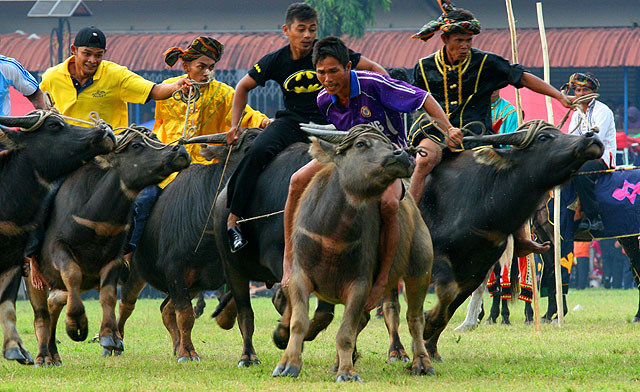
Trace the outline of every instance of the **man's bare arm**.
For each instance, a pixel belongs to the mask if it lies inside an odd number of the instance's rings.
[[[362,55],[356,67],[356,69],[361,70],[366,70],[379,73],[381,74],[388,75],[388,74],[384,67],[373,61]]]
[[[237,125],[241,119],[241,115],[247,104],[248,100],[248,93],[259,85],[257,83],[250,75],[247,74],[240,80],[236,86],[234,96],[232,107],[232,114],[231,127],[227,135],[227,144],[234,144],[239,136]]]

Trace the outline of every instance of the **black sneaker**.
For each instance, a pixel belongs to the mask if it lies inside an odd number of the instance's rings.
[[[229,229],[227,233],[229,238],[230,249],[232,253],[236,253],[247,245],[248,241],[243,238],[240,227],[236,225]]]

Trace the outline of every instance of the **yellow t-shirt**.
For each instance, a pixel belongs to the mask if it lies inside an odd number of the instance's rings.
[[[69,63],[75,56],[71,56],[62,63],[49,69],[43,74],[40,89],[51,94],[54,101],[54,105],[63,115],[89,121],[89,113],[94,110],[99,116],[114,128],[129,126],[127,103],[145,103],[152,89],[155,84],[130,71],[125,67],[106,60],[101,61],[93,77],[93,83],[78,93],[73,84],[69,70]],[[86,124],[75,123],[81,126],[87,126]]]
[[[227,132],[231,126],[232,106],[235,90],[226,84],[213,79],[206,87],[201,87],[201,95],[195,105],[194,124],[196,132],[190,137]],[[183,136],[186,107],[186,103],[170,98],[162,101],[156,101],[154,132],[162,142],[167,143],[174,142]],[[267,116],[246,105],[246,114],[241,123],[241,127],[258,127]],[[188,144],[184,145],[192,158],[192,163],[209,164],[213,162],[204,159],[200,154],[200,144]],[[163,188],[167,185],[176,177],[177,173],[174,173],[159,185]],[[188,75],[184,75],[164,80],[163,84],[169,84]],[[192,123],[190,117],[188,125]]]

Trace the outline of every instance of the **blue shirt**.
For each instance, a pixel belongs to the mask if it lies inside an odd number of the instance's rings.
[[[17,61],[12,58],[0,55],[0,116],[10,116],[10,111],[9,86],[12,86],[24,95],[29,96],[35,93],[38,88],[38,84],[34,77]]]
[[[411,113],[422,107],[429,93],[407,83],[390,78],[388,76],[369,71],[353,70],[350,73],[350,98],[347,106],[340,105],[337,96],[328,93],[323,89],[318,95],[317,102],[321,112],[329,122],[335,125],[338,130],[346,131],[356,125],[363,124],[368,124],[380,130],[395,143],[401,146],[407,146],[407,139],[404,129],[401,113]]]
[[[492,123],[495,124],[500,120],[502,120],[499,130],[499,134],[514,132],[518,127],[518,122],[516,110],[514,106],[504,99],[501,96],[496,102],[491,104],[492,112]]]

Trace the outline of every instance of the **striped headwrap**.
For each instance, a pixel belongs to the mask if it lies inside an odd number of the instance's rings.
[[[224,51],[224,45],[212,37],[206,37],[202,36],[196,38],[186,50],[184,50],[179,47],[174,47],[169,49],[164,53],[165,59],[165,63],[171,68],[180,58],[185,62],[189,62],[194,60],[203,55],[212,59],[217,63],[220,59]]]
[[[480,33],[481,29],[481,25],[477,19],[459,21],[446,17],[450,12],[456,9],[450,0],[437,0],[443,13],[438,19],[428,22],[416,33],[410,38],[415,39],[419,39],[426,41],[432,37],[437,31],[441,31],[449,33],[461,33],[475,35]]]
[[[569,81],[568,87],[572,89],[580,86],[588,88],[595,92],[599,89],[600,85],[599,81],[592,75],[588,73],[575,73],[570,76]]]

